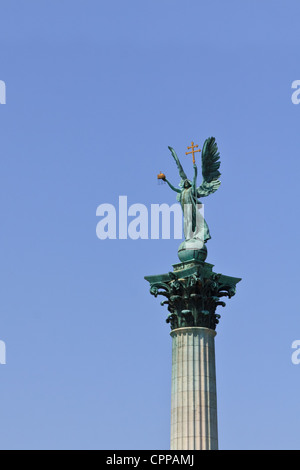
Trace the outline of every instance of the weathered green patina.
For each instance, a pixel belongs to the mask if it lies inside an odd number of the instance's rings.
[[[163,181],[166,181],[170,188],[177,193],[177,199],[180,203],[184,214],[184,230],[185,240],[196,239],[205,243],[211,238],[208,227],[199,210],[201,203],[198,198],[206,197],[215,192],[219,187],[221,183],[219,180],[220,174],[219,169],[220,165],[218,148],[214,136],[205,140],[202,151],[201,163],[202,165],[202,184],[197,188],[197,176],[198,172],[196,162],[193,163],[194,173],[193,181],[189,180],[174,149],[170,146],[169,148],[177,166],[181,180],[178,188],[174,187],[164,175]]]
[[[212,272],[213,265],[205,262],[207,255],[206,243],[210,236],[208,228],[204,220],[204,230],[199,230],[201,220],[197,214],[197,197],[206,196],[217,190],[220,185],[219,154],[215,139],[211,137],[205,141],[203,148],[202,163],[203,182],[199,188],[196,187],[197,168],[194,162],[195,175],[193,183],[188,180],[183,170],[175,151],[169,147],[178,167],[181,178],[180,189],[175,188],[164,178],[171,188],[178,193],[178,199],[184,209],[184,204],[190,204],[192,211],[185,218],[185,239],[178,248],[178,255],[181,262],[173,265],[173,270],[165,274],[145,276],[146,280],[150,283],[150,293],[156,297],[161,296],[166,298],[160,302],[162,306],[167,304],[169,313],[166,320],[170,325],[172,330],[181,327],[205,327],[215,330],[221,316],[216,311],[217,307],[226,305],[221,298],[226,297],[231,298],[236,293],[236,285],[242,279]]]
[[[197,326],[215,329],[219,321],[220,315],[215,312],[218,305],[225,307],[226,303],[220,299],[223,297],[231,298],[236,293],[236,284],[242,279],[215,273],[212,271],[213,265],[195,260],[192,260],[187,263],[180,263],[173,265],[174,270],[165,274],[149,276],[144,277],[150,284],[150,293],[156,297],[161,295],[166,298],[161,303],[162,306],[167,304],[169,313],[166,320],[170,325],[172,329],[183,327],[190,327]]]

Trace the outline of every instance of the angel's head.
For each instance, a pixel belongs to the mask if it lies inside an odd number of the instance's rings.
[[[191,184],[189,180],[187,179],[185,180],[183,185],[184,189],[189,189],[187,188],[191,187]]]

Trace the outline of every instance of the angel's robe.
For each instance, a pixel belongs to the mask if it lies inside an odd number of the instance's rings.
[[[182,188],[181,192],[178,195],[178,199],[181,205],[183,211],[184,217],[184,232],[185,240],[198,239],[205,242],[211,238],[208,226],[203,216],[202,211],[199,210],[202,206],[201,202],[196,199],[195,192],[195,188],[192,186],[188,188]]]

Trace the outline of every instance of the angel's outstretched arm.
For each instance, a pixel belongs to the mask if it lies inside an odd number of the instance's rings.
[[[196,195],[197,189],[197,166],[195,162],[193,166],[194,167],[194,171],[193,186],[193,190]]]
[[[167,182],[167,183],[172,190],[178,193],[182,192],[181,191],[180,189],[174,187],[167,179],[168,178],[164,178],[164,181]]]

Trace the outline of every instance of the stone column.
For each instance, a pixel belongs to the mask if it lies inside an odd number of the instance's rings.
[[[187,327],[185,328],[178,328],[171,331],[172,341],[172,382],[171,405],[171,450],[209,450],[218,449],[217,412],[215,359],[214,339],[216,332],[210,328],[198,327]]]
[[[215,310],[220,306],[225,307],[225,302],[220,298],[225,297],[231,298],[235,293],[237,284],[241,279],[212,272],[213,265],[200,260],[196,252],[193,259],[173,265],[174,270],[164,274],[149,276],[144,277],[150,284],[150,293],[156,297],[162,296],[161,306],[167,305],[169,313],[166,320],[170,326],[173,345],[172,365],[171,450],[187,450],[218,449],[217,419],[215,356],[214,340],[216,327],[219,322],[220,316]]]

